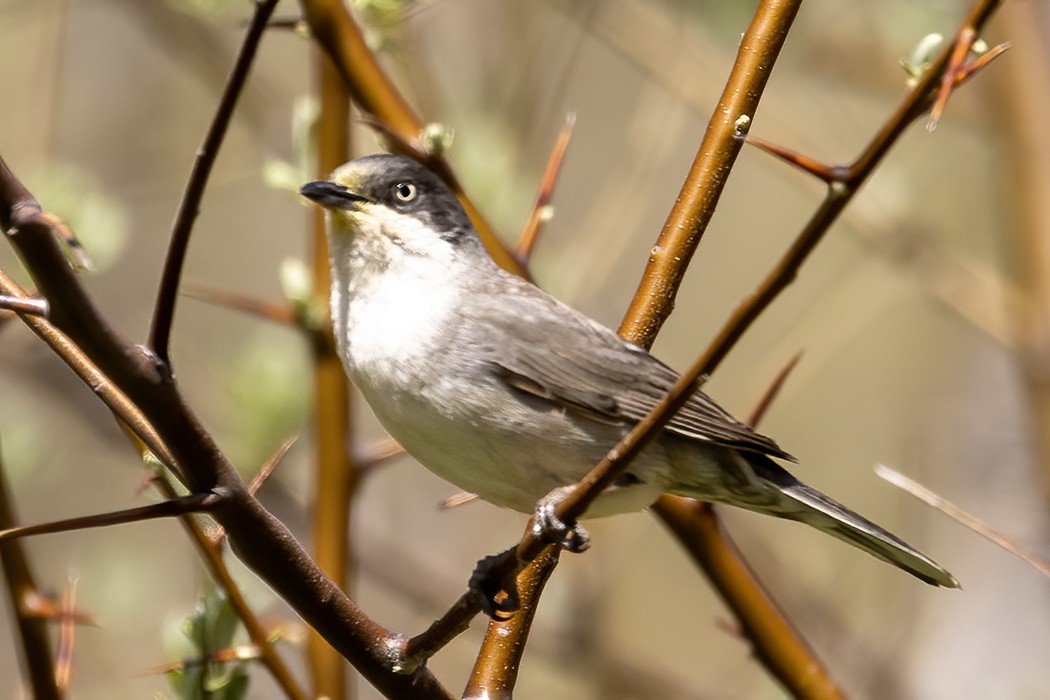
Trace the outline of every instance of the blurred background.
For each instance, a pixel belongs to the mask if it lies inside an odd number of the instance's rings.
[[[1050,582],[1021,561],[874,475],[878,462],[908,474],[1038,553],[1047,555],[1047,428],[1045,347],[1048,210],[1048,10],[1042,2],[1009,3],[990,24],[989,46],[1010,39],[1016,47],[954,96],[936,132],[914,125],[787,290],[740,343],[706,388],[727,409],[746,416],[786,361],[805,354],[760,428],[800,460],[796,475],[894,532],[953,571],[964,590],[937,590],[805,526],[722,509],[727,530],[838,682],[855,698],[1043,698],[1050,680]],[[617,0],[370,2],[360,16],[397,83],[424,117],[456,132],[448,156],[471,196],[505,239],[513,242],[531,208],[547,155],[569,111],[577,115],[575,131],[532,268],[540,286],[612,327],[618,324],[720,93],[754,3]],[[98,266],[84,281],[121,331],[145,338],[174,211],[251,10],[248,1],[0,0],[0,152],[45,206],[71,223]],[[563,558],[544,597],[517,688],[522,698],[778,698],[785,694],[757,663],[712,589],[652,517],[641,513],[591,523],[592,551]],[[309,113],[311,45],[292,31],[268,33],[203,204],[189,252],[186,283],[281,300],[280,269],[306,252],[309,213],[289,187],[311,178],[295,136]],[[927,33],[952,34],[968,5],[960,0],[853,2],[813,0],[799,14],[750,133],[830,163],[848,163],[887,117],[905,88],[904,60]],[[71,698],[149,697],[168,688],[163,676],[147,672],[184,654],[179,625],[195,606],[205,575],[177,522],[151,523],[34,538],[26,544],[40,583],[57,592],[71,576],[78,580],[78,606],[93,613],[99,626],[78,629]],[[243,472],[251,475],[289,434],[305,433],[262,491],[263,501],[306,540],[310,502],[309,353],[298,331],[183,296],[175,322],[173,357],[178,379],[204,423]],[[21,323],[0,326],[0,450],[22,522],[32,523],[141,505],[144,469],[103,405]],[[404,457],[368,478],[351,530],[361,561],[354,597],[378,622],[411,635],[420,631],[460,595],[476,560],[516,542],[526,517],[479,502],[441,513],[435,504],[458,490]],[[750,147],[744,149],[654,353],[675,367],[684,368],[791,241],[823,196],[823,185]],[[428,664],[454,693],[464,685],[485,625],[481,621]],[[10,609],[0,605],[0,697],[24,697]],[[288,608],[248,572],[237,569],[253,604],[270,620],[295,620]],[[357,433],[364,444],[383,435],[360,402]],[[368,128],[358,126],[353,146],[360,155],[382,148]],[[266,672],[256,670],[251,697],[279,697]],[[8,246],[2,246],[0,269],[28,280]],[[301,648],[281,645],[304,680]],[[298,4],[285,1],[276,14],[297,18]]]

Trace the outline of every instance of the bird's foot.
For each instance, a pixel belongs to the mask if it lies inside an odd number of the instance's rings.
[[[468,583],[468,588],[474,595],[482,611],[493,620],[504,621],[510,619],[520,606],[520,599],[512,578],[509,586],[505,588],[503,582],[504,563],[507,557],[516,555],[513,547],[500,554],[490,555],[478,561]]]
[[[567,522],[559,518],[556,512],[557,505],[569,494],[574,487],[568,486],[555,489],[537,503],[534,519],[533,533],[541,539],[559,545],[564,549],[573,553],[580,553],[587,550],[591,546],[590,537],[586,530],[576,521]]]

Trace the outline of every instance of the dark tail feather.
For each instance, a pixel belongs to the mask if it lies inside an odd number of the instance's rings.
[[[895,536],[826,496],[800,482],[781,487],[781,492],[802,507],[792,512],[785,512],[783,516],[803,522],[834,536],[902,569],[931,585],[959,588],[959,583],[948,571]]]
[[[728,503],[759,512],[805,523],[861,549],[895,566],[932,585],[959,589],[959,583],[948,571],[895,536],[816,490],[800,482],[782,467],[764,455],[735,453],[737,460],[734,465],[724,464],[725,486],[732,482],[734,487],[721,492],[714,492],[709,488],[701,490],[684,487],[673,491],[685,495],[694,495]],[[774,496],[772,489],[780,492]]]

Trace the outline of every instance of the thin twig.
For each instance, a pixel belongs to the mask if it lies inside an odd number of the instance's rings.
[[[527,268],[542,227],[550,218],[552,211],[550,204],[565,155],[570,142],[576,119],[575,113],[569,113],[548,158],[546,167],[540,182],[539,193],[518,241],[515,251],[515,255],[523,266]]]
[[[957,33],[947,66],[946,65],[926,126],[928,132],[934,131],[940,120],[949,98],[956,86],[959,73],[963,70],[966,59],[978,37],[976,28],[972,26],[965,26]]]
[[[170,365],[169,349],[171,332],[180,281],[190,237],[213,166],[232,118],[233,112],[245,84],[267,23],[277,4],[277,0],[257,0],[253,15],[218,106],[197,154],[174,222],[156,301],[149,338],[148,346],[164,364]]]
[[[70,578],[63,589],[61,601],[61,616],[59,620],[59,632],[58,647],[56,656],[55,685],[64,696],[67,692],[70,686],[74,648],[76,624],[76,579]]]
[[[459,492],[442,500],[438,505],[439,510],[448,510],[462,506],[478,500],[480,497],[476,494],[468,492]]]
[[[215,288],[198,285],[188,286],[183,293],[187,297],[241,311],[255,316],[286,325],[302,325],[302,320],[293,305],[286,301],[275,301],[260,299],[235,291]]]
[[[876,464],[875,473],[880,477],[917,498],[1016,556],[1045,576],[1050,577],[1050,562],[1031,550],[991,527],[978,518],[908,477],[882,464]]]
[[[38,535],[104,527],[129,523],[176,516],[192,513],[206,512],[217,507],[224,499],[216,493],[204,493],[181,496],[154,504],[112,512],[52,521],[40,524],[9,528],[0,530],[0,541],[4,541]]]

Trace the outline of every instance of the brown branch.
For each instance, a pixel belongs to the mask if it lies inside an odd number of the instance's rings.
[[[422,667],[430,657],[468,629],[470,622],[481,610],[477,597],[472,591],[467,591],[438,619],[423,632],[408,640],[405,646],[402,661],[410,672]],[[509,572],[503,580],[507,580]]]
[[[638,289],[619,329],[620,334],[635,344],[649,348],[663,322],[670,313],[678,286],[708,221],[741,146],[740,131],[741,118],[753,119],[761,95],[800,3],[766,0],[760,4],[741,42],[737,57],[721,99],[713,114],[689,175],[660,235]],[[557,515],[567,522],[577,519],[601,492],[610,485],[626,466],[659,432],[675,413],[699,388],[705,376],[713,369],[705,352],[686,370],[646,417],[637,423],[609,453],[558,506]],[[518,549],[519,557],[537,552],[536,545],[523,541]]]
[[[751,642],[755,656],[772,675],[781,681],[795,698],[845,698],[815,654],[801,638],[787,617],[757,581],[743,559],[722,530],[714,508],[709,504],[682,498],[663,496],[651,508],[663,523],[676,537],[708,578],[723,601],[733,613],[743,632]]]
[[[231,120],[234,109],[244,87],[260,42],[268,21],[277,4],[277,0],[256,0],[254,12],[214,116],[209,126],[203,142],[199,148],[174,222],[158,292],[151,326],[148,346],[164,364],[170,365],[169,349],[171,332],[180,281],[190,237],[211,172]]]
[[[38,616],[28,614],[27,600],[41,597],[25,551],[18,541],[0,541],[0,568],[3,572],[3,580],[19,636],[21,657],[27,674],[28,685],[37,700],[58,700],[63,696],[56,684],[55,666],[46,622]],[[0,528],[9,529],[14,527],[17,521],[12,500],[10,496],[3,462],[0,454]]]
[[[638,345],[650,347],[663,323],[672,311],[676,294],[688,265],[714,212],[716,205],[742,144],[741,118],[746,118],[747,129],[753,123],[762,93],[802,0],[764,0],[759,6],[741,41],[733,68],[686,179],[657,240],[638,289],[621,325],[620,332]]]
[[[1050,131],[1046,128],[1045,115],[1050,114],[1050,92],[1032,87],[1050,85],[1050,63],[1046,58],[1044,33],[1045,7],[1035,4],[1017,3],[1003,17],[1003,33],[1015,39],[1016,53],[1005,68],[1004,83],[996,96],[998,108],[994,112],[1002,136],[1003,162],[1011,163],[1001,174],[1001,191],[1009,195],[1004,207],[1010,214],[1009,239],[1006,243],[1013,259],[1020,299],[1011,329],[1018,345],[1033,444],[1045,486],[1050,484],[1050,414],[1050,252],[1050,198]]]
[[[394,136],[395,144],[409,150],[405,153],[423,162],[440,175],[454,191],[470,217],[490,254],[502,267],[527,278],[527,273],[514,256],[499,240],[473,203],[466,195],[448,165],[442,158],[423,153],[413,148],[425,126],[424,122],[416,115],[383,69],[367,44],[361,31],[351,14],[341,0],[300,0],[304,16],[312,35],[329,55],[348,86],[355,104],[383,124],[384,130]]]

